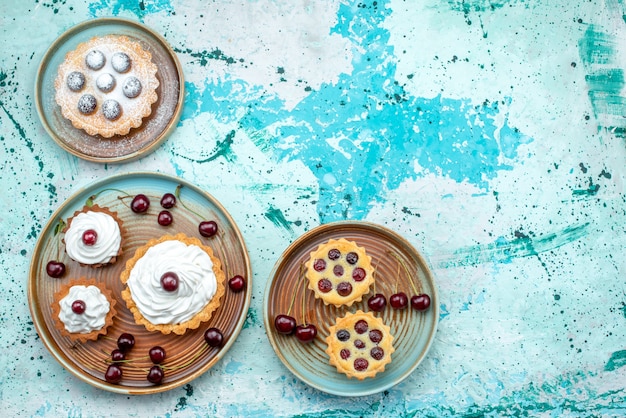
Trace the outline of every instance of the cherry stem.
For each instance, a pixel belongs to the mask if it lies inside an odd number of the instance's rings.
[[[188,210],[200,218],[203,219],[203,217],[198,213],[193,210],[187,206],[185,204],[182,200],[180,196],[180,192],[183,186],[184,185],[180,184],[176,187],[174,195],[175,195],[176,198],[180,201],[181,205]]]
[[[306,290],[306,283],[303,279],[303,285],[302,306],[302,321],[305,326],[307,325],[305,315],[305,308]]]
[[[90,196],[86,201],[86,206],[90,207],[94,204],[94,200],[102,193],[106,191],[116,191],[120,193],[122,193],[127,196],[131,196],[128,193],[122,190],[113,188],[106,188],[101,190],[95,194]]]
[[[378,274],[378,269],[380,261],[378,259],[376,265],[374,269],[373,276]],[[376,293],[376,280],[374,280],[373,283],[373,291],[375,295]],[[374,276],[373,278],[375,279]]]
[[[118,364],[123,363],[127,365],[132,366],[136,368],[141,370],[142,368],[138,367],[133,364],[132,363],[136,361],[145,360],[149,359],[151,357],[147,356],[136,358],[131,359],[127,359],[115,361],[109,358],[104,360],[105,363],[110,364]],[[110,357],[113,354],[107,352],[103,350],[101,350],[103,353]],[[110,338],[109,339],[113,340],[115,339]]]
[[[293,306],[297,292],[294,292],[287,312],[287,315],[290,315],[291,310]],[[302,279],[303,275],[304,268],[303,264],[300,264],[300,270],[299,279]]]
[[[59,234],[65,227],[66,223],[62,220],[64,219],[59,219],[59,220],[56,226],[55,225],[54,234],[55,236]],[[60,256],[60,240],[57,240],[56,245],[56,259],[58,260]]]
[[[159,365],[164,371],[169,370],[176,370],[187,367],[193,363],[196,360],[205,352],[208,350],[209,346],[208,344],[205,344],[202,349],[195,354],[190,360],[185,363],[182,364],[174,367],[167,367],[163,365]]]
[[[127,359],[115,361],[111,359],[107,359],[106,358],[105,363],[112,364],[117,364],[122,363],[130,365],[132,365],[133,362],[136,361],[142,360],[144,358],[137,358],[133,359]],[[141,367],[137,367],[135,368],[139,368]]]
[[[419,292],[418,292],[412,277],[406,264],[396,253],[389,251],[389,254],[393,256],[403,267],[415,294],[419,296]]]

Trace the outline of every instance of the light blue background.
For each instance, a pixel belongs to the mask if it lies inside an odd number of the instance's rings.
[[[570,1],[327,1],[125,1],[25,0],[0,3],[0,174],[2,211],[0,321],[0,403],[8,415],[43,416],[402,416],[626,416],[626,260],[625,132],[626,5],[622,0]],[[113,173],[152,170],[180,176],[213,194],[233,216],[246,239],[254,273],[254,292],[248,320],[234,347],[216,367],[184,387],[153,396],[129,397],[99,391],[71,376],[46,352],[31,322],[26,296],[29,263],[36,240],[52,212],[78,188]],[[338,398],[313,390],[293,377],[275,355],[265,336],[262,317],[263,292],[275,260],[296,237],[319,224],[344,219],[367,220],[385,225],[406,237],[430,262],[439,287],[442,313],[436,339],[425,361],[406,381],[386,392],[361,398]],[[157,151],[137,161],[121,164],[94,164],[77,158],[60,149],[44,131],[33,105],[37,67],[50,43],[73,25],[100,16],[120,16],[140,21],[164,36],[176,52],[185,73],[186,98],[179,127]]]

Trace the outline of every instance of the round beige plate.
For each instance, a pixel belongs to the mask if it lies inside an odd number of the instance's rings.
[[[311,386],[328,393],[343,396],[361,396],[380,392],[398,384],[416,369],[425,356],[434,338],[439,316],[439,300],[434,279],[424,259],[405,239],[385,227],[367,222],[346,221],[322,225],[304,234],[286,249],[275,265],[265,291],[264,306],[264,322],[269,340],[276,353],[285,366],[300,379]],[[396,292],[405,292],[409,297],[415,293],[413,284],[419,293],[427,293],[431,299],[431,306],[427,311],[421,312],[411,309],[395,310],[388,303],[384,312],[374,314],[381,317],[386,325],[390,326],[394,341],[395,352],[385,371],[365,380],[349,379],[329,364],[325,339],[336,318],[344,316],[346,312],[369,311],[366,300],[375,293],[383,293],[387,299]],[[309,258],[309,254],[327,240],[345,238],[362,246],[371,257],[375,272],[375,284],[361,302],[345,307],[326,306],[321,300],[316,300],[313,291],[306,289],[301,267]],[[280,314],[288,314],[296,319],[298,324],[305,322],[314,324],[318,331],[316,339],[309,343],[302,343],[293,335],[284,335],[277,332],[274,326],[274,318]],[[410,278],[398,258],[406,265],[410,273]]]
[[[140,23],[120,18],[99,18],[90,20],[74,26],[57,38],[45,54],[38,70],[35,86],[35,101],[38,114],[45,129],[58,145],[72,154],[89,161],[107,163],[116,163],[134,160],[155,150],[176,127],[181,114],[184,97],[184,80],[182,68],[175,54],[163,37]],[[141,127],[130,131],[127,135],[108,138],[93,136],[73,127],[70,121],[64,118],[55,100],[54,82],[58,68],[67,53],[75,49],[80,43],[85,42],[94,37],[108,34],[125,35],[138,42],[152,54],[152,59],[158,68],[157,77],[160,84],[157,90],[158,100],[152,107],[152,114],[145,118]]]
[[[59,207],[43,230],[35,247],[31,263],[28,284],[28,299],[34,324],[44,344],[55,358],[75,376],[101,389],[124,394],[146,394],[165,391],[182,385],[200,376],[220,360],[234,343],[244,324],[250,303],[252,286],[252,276],[249,258],[243,238],[232,218],[214,198],[191,184],[177,178],[155,173],[129,173],[104,179],[76,193]],[[198,238],[213,249],[215,254],[222,262],[227,280],[234,275],[241,275],[247,280],[243,291],[235,293],[226,285],[226,293],[220,306],[209,322],[203,324],[196,330],[190,330],[181,336],[148,331],[142,326],[136,324],[121,295],[123,286],[119,278],[127,260],[133,255],[136,249],[151,239],[180,232]],[[80,277],[94,278],[111,290],[116,301],[117,315],[107,333],[96,341],[89,341],[83,344],[75,344],[55,327],[51,307],[53,296],[63,284]],[[123,253],[114,264],[99,268],[82,267],[67,256],[62,242],[63,234],[57,227],[85,205],[87,200],[116,212],[126,230]],[[137,343],[126,357],[133,360],[122,366],[123,380],[118,384],[109,384],[104,379],[111,351],[115,349],[117,337],[124,332],[133,334]],[[152,364],[147,357],[150,348],[157,345],[167,350],[164,363],[165,377],[161,385],[153,385],[145,379]],[[176,206],[170,210],[175,221],[167,227],[159,226],[156,215],[161,211],[160,198],[165,193],[174,193],[178,187],[181,192]],[[224,334],[224,342],[221,348],[209,348],[204,339],[204,330],[215,326]],[[132,197],[139,193],[147,194],[151,202],[148,213],[136,214],[129,207]],[[59,260],[67,265],[67,274],[60,279],[50,278],[46,272],[46,264],[51,260]],[[211,238],[200,237],[197,225],[203,220],[216,220],[219,233]]]

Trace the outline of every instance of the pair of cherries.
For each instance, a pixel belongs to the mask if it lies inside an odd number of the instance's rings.
[[[295,318],[285,314],[281,314],[276,316],[274,323],[276,330],[280,333],[286,335],[295,334],[296,338],[303,343],[307,343],[315,339],[317,332],[316,326],[312,324],[306,324],[297,325]]]

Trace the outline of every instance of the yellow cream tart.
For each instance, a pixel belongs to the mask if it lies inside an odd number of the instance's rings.
[[[342,238],[338,240],[332,239],[318,246],[316,250],[310,253],[310,258],[305,264],[309,288],[315,293],[315,297],[321,299],[326,305],[343,306],[349,306],[356,302],[361,301],[363,296],[368,293],[371,285],[374,281],[373,268],[371,264],[371,257],[367,255],[364,248],[360,247],[354,242]]]
[[[166,236],[151,240],[136,250],[134,256],[127,262],[125,270],[121,273],[121,280],[126,286],[121,295],[137,323],[144,325],[149,331],[159,331],[165,334],[173,333],[182,335],[189,329],[197,329],[202,322],[208,322],[220,305],[225,292],[225,277],[220,260],[215,256],[212,249],[198,239],[181,233],[173,236]]]
[[[337,319],[336,323],[329,328],[329,334],[326,339],[328,346],[326,352],[329,356],[329,363],[336,367],[338,372],[346,374],[348,378],[356,378],[360,380],[373,377],[378,373],[384,371],[386,365],[391,362],[391,355],[395,350],[392,344],[394,338],[390,333],[390,327],[385,325],[382,320],[371,313],[359,310],[355,313],[347,313],[344,317]]]
[[[153,56],[137,42],[125,36],[108,35],[93,38],[86,42],[79,44],[76,49],[67,53],[64,60],[59,67],[55,83],[55,100],[60,107],[62,115],[72,123],[75,128],[84,130],[88,135],[99,135],[105,138],[128,134],[131,129],[141,127],[144,118],[152,114],[152,104],[158,100],[157,90],[159,82],[156,76],[158,68],[151,60]]]

